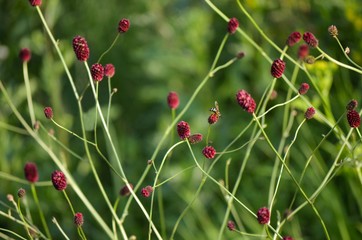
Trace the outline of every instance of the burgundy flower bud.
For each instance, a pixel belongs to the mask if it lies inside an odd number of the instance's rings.
[[[271,75],[275,78],[280,78],[282,75],[285,69],[286,64],[285,63],[284,61],[280,59],[276,59],[272,64],[271,69]]]
[[[32,162],[28,162],[27,164],[26,162],[24,169],[25,177],[29,182],[33,183],[37,182],[39,178],[38,173],[37,166],[36,164]]]
[[[96,81],[102,81],[102,80],[104,76],[104,69],[102,65],[98,63],[96,63],[92,65],[91,70],[91,75],[93,80]]]
[[[310,120],[315,114],[315,109],[313,107],[309,107],[306,111],[304,115],[307,120]]]
[[[215,147],[210,146],[206,146],[202,151],[203,154],[206,158],[211,159],[215,157],[216,151],[214,148]]]
[[[244,90],[239,90],[236,95],[236,99],[239,105],[246,111],[250,113],[252,113],[255,111],[256,105],[256,104],[254,100],[249,93]]]
[[[179,105],[179,98],[177,93],[173,91],[169,92],[169,93],[167,97],[167,101],[168,105],[171,109],[177,109],[177,108]]]
[[[293,240],[293,238],[289,236],[285,236],[284,238],[283,236],[283,240]]]
[[[331,36],[335,37],[338,36],[338,30],[336,26],[334,25],[332,25],[328,27],[328,32],[329,32]]]
[[[120,21],[118,27],[118,29],[119,33],[123,33],[127,32],[130,26],[130,21],[128,19],[124,18],[121,20]]]
[[[309,55],[309,48],[307,44],[303,44],[299,47],[298,52],[298,57],[299,59],[303,59]]]
[[[195,144],[201,142],[203,137],[202,134],[197,133],[192,135],[188,138],[188,140],[191,144]]]
[[[121,188],[120,193],[121,196],[129,196],[130,194],[130,187],[133,191],[133,185],[129,183],[129,188],[126,184],[125,186]]]
[[[353,110],[349,110],[347,114],[347,119],[349,124],[351,128],[358,128],[360,125],[360,117],[357,111]]]
[[[30,4],[33,6],[40,6],[42,4],[42,0],[29,0]]]
[[[51,107],[45,107],[44,110],[44,114],[47,119],[52,119],[53,117],[53,111]]]
[[[77,36],[73,38],[73,49],[75,53],[78,60],[81,61],[87,61],[89,57],[90,52],[89,49],[87,42],[84,37],[79,36]]]
[[[153,190],[152,186],[146,186],[146,187],[141,189],[141,193],[143,197],[147,197],[146,198],[150,196],[153,191]]]
[[[74,223],[77,227],[81,227],[82,226],[84,222],[82,213],[78,212],[76,214],[75,212],[74,219]]]
[[[294,32],[290,34],[286,42],[287,45],[291,47],[292,46],[299,42],[301,39],[301,33],[297,32]]]
[[[353,99],[347,104],[346,109],[349,110],[353,110],[357,107],[358,103],[357,100]]]
[[[52,173],[51,178],[51,180],[56,190],[61,191],[66,189],[67,185],[66,177],[65,176],[63,172],[56,170]]]
[[[236,228],[234,221],[229,220],[227,224],[227,226],[230,231],[234,231]]]
[[[228,31],[230,34],[234,34],[236,31],[239,25],[239,23],[237,19],[235,18],[231,18],[228,23]]]
[[[246,54],[242,51],[241,51],[235,56],[239,59],[240,59],[244,57],[245,55]]]
[[[17,194],[19,198],[23,198],[24,197],[26,193],[25,189],[21,188],[19,189]]]
[[[310,47],[314,48],[318,46],[318,39],[316,39],[316,37],[312,34],[314,33],[309,32],[305,32],[303,35],[303,39]]]
[[[182,121],[177,124],[177,130],[179,137],[183,140],[189,137],[190,135],[190,127],[188,123],[184,121]]]
[[[219,114],[215,113],[213,113],[209,116],[208,121],[209,124],[213,124],[217,122],[219,118]]]
[[[270,212],[268,208],[264,207],[263,207],[259,209],[257,213],[257,218],[259,223],[262,224],[268,224],[270,220]]]
[[[298,91],[300,95],[303,95],[307,93],[310,87],[309,88],[309,84],[305,83],[302,83],[300,86],[300,87]]]
[[[30,61],[31,57],[31,52],[28,48],[24,48],[22,49],[21,49],[19,53],[19,58],[23,61],[21,62],[26,62]]]
[[[110,78],[114,76],[115,72],[115,68],[113,64],[106,64],[104,67],[104,74],[105,76]]]

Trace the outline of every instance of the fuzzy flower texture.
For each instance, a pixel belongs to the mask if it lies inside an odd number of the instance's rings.
[[[91,66],[91,75],[93,80],[98,82],[103,80],[104,74],[104,68],[101,64],[97,63],[96,63]]]
[[[77,36],[73,38],[73,49],[75,53],[78,60],[81,61],[87,61],[89,57],[90,52],[89,49],[87,42],[84,37],[78,36]]]
[[[177,109],[177,108],[179,105],[179,98],[177,93],[173,91],[169,92],[169,93],[167,97],[167,101],[168,105],[170,108],[171,109]]]
[[[283,60],[279,59],[277,59],[272,63],[271,70],[271,75],[275,78],[279,78],[283,75],[286,65],[286,64]]]
[[[51,180],[56,190],[61,191],[66,189],[67,185],[66,177],[65,176],[63,172],[56,170],[52,173],[51,178]]]
[[[230,34],[234,34],[236,31],[239,25],[239,23],[237,19],[235,18],[231,18],[228,23],[228,31]]]
[[[190,137],[190,127],[188,123],[184,121],[182,121],[177,124],[177,131],[179,136],[182,140],[186,139]]]
[[[257,218],[259,223],[262,224],[268,224],[270,220],[270,212],[268,208],[264,207],[263,207],[259,209],[257,213]]]
[[[39,177],[38,173],[37,166],[36,164],[32,162],[29,162],[25,164],[24,171],[25,177],[29,182],[34,183],[38,181]]]
[[[83,214],[79,212],[77,212],[76,214],[75,212],[74,219],[74,223],[77,227],[81,227],[83,224],[84,223]]]
[[[249,93],[244,90],[239,90],[236,95],[236,99],[239,105],[246,111],[250,113],[254,113],[256,106],[256,104],[254,100]]]
[[[122,19],[121,19],[119,23],[118,28],[119,33],[123,33],[127,32],[130,26],[130,21],[128,19],[124,18]]]
[[[358,128],[360,125],[360,116],[358,112],[354,110],[349,110],[347,113],[347,119],[349,124],[351,128]]]
[[[213,159],[215,157],[216,151],[214,147],[210,146],[206,146],[202,151],[203,155],[207,158],[209,159]]]

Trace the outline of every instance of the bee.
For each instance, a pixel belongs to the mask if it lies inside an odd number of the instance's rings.
[[[217,101],[215,101],[215,107],[210,108],[209,111],[213,112],[215,114],[219,117],[221,117],[221,114],[219,110],[219,106]]]

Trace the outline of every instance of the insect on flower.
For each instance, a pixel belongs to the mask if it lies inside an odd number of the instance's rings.
[[[209,111],[213,112],[215,114],[219,117],[221,117],[221,114],[219,110],[219,106],[217,101],[215,101],[215,107],[210,108]]]

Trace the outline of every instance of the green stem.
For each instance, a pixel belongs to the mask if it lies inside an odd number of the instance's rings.
[[[27,61],[23,62],[23,73],[25,85],[27,98],[28,105],[30,117],[31,119],[31,125],[34,126],[35,122],[35,117],[34,108],[32,100],[32,96],[30,84],[28,72]]]
[[[43,226],[45,230],[46,236],[50,239],[52,239],[50,232],[45,219],[44,214],[40,206],[39,200],[37,194],[34,184],[31,184],[31,189],[34,199],[35,202],[38,209],[41,221]]]
[[[100,63],[101,60],[105,55],[106,54],[112,49],[118,39],[120,35],[118,32],[114,40],[109,48],[103,53],[102,54],[99,58],[97,62],[98,63]]]

